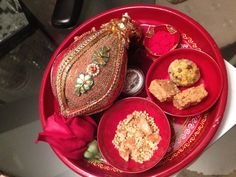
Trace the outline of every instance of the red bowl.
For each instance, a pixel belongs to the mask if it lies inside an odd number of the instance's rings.
[[[164,110],[164,112],[170,115],[180,117],[185,117],[192,116],[200,114],[204,112],[213,106],[218,99],[221,93],[223,86],[223,80],[221,72],[217,64],[213,58],[209,55],[204,52],[192,49],[176,49],[161,57],[156,60],[151,66],[147,74],[146,81],[146,91],[149,97]],[[177,59],[188,59],[194,62],[198,66],[200,70],[201,76],[198,82],[197,82],[192,86],[197,86],[203,83],[208,93],[208,95],[202,102],[198,104],[182,110],[180,110],[173,106],[173,102],[160,102],[149,92],[148,88],[152,80],[159,79],[165,79],[170,80],[168,72],[168,68],[171,62]],[[178,87],[183,90],[189,87]]]
[[[145,171],[151,168],[157,164],[163,157],[167,151],[170,141],[171,132],[169,123],[167,118],[161,109],[157,105],[150,101],[146,99],[138,97],[130,97],[117,102],[109,109],[104,113],[99,123],[98,130],[98,136],[97,134],[98,141],[98,145],[102,155],[107,162],[116,168],[122,171],[129,173],[137,173]],[[130,160],[127,162],[121,158],[118,151],[112,143],[112,141],[115,135],[117,127],[120,121],[126,118],[126,116],[135,111],[146,111],[150,116],[154,118],[155,124],[158,126],[161,139],[160,143],[158,145],[158,149],[154,153],[150,160],[146,161],[142,163],[138,163],[133,160]]]
[[[149,26],[145,34],[144,42],[144,46],[149,53],[150,54],[154,56],[161,56],[169,52],[170,51],[175,49],[178,45],[180,41],[180,33],[172,26],[168,24],[161,24],[163,25],[153,26]]]

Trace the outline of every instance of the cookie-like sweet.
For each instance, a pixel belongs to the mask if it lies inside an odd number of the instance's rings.
[[[190,86],[197,82],[200,78],[200,71],[198,67],[193,61],[186,59],[175,59],[169,66],[168,71],[170,78],[176,85],[181,86]]]

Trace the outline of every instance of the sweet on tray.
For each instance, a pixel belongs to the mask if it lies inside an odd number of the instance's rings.
[[[196,87],[191,87],[175,95],[173,99],[173,105],[177,108],[181,110],[190,106],[195,105],[199,103],[206,97],[207,97],[208,93],[205,88],[203,84],[200,85]]]
[[[149,87],[149,90],[160,102],[171,101],[174,96],[178,93],[180,92],[180,91],[176,85],[172,81],[168,80],[159,80],[157,79],[152,81]]]
[[[118,150],[120,155],[125,161],[129,161],[130,158],[136,162],[141,163],[145,161],[150,160],[150,159],[153,155],[155,150],[157,150],[159,142],[160,142],[161,138],[159,134],[159,129],[155,123],[154,118],[149,116],[149,114],[145,111],[134,111],[134,112],[128,115],[127,116],[124,120],[120,121],[117,127],[116,133],[114,138],[112,142],[117,150]]]
[[[153,102],[147,99],[138,97],[129,97],[118,101],[111,106],[102,116],[99,123],[97,137],[100,151],[106,161],[116,168],[124,172],[131,173],[138,173],[143,172],[155,166],[163,158],[169,147],[171,131],[167,117],[159,107]]]
[[[169,66],[168,71],[170,78],[176,85],[181,86],[188,86],[192,85],[197,82],[200,78],[200,71],[198,67],[193,61],[186,59],[175,59]]]

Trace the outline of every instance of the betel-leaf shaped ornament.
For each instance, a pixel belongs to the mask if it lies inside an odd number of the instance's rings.
[[[126,13],[119,19],[112,19],[107,23],[101,25],[100,29],[96,30],[93,28],[89,31],[79,36],[76,36],[74,40],[63,52],[59,54],[54,62],[51,72],[51,83],[53,92],[59,104],[61,114],[66,117],[72,117],[78,115],[90,115],[101,111],[109,107],[119,95],[122,89],[127,65],[127,49],[133,38],[137,39],[141,38],[141,34],[134,21]]]

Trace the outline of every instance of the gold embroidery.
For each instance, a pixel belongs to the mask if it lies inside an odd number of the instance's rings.
[[[90,160],[87,162],[94,166],[104,170],[116,172],[117,174],[117,172],[120,173],[121,173],[121,171],[109,165],[102,162],[96,161],[92,161]]]
[[[192,48],[197,50],[201,50],[197,45],[192,39],[191,37],[187,36],[187,34],[183,33],[182,32],[182,37],[185,41],[189,42],[188,43],[191,47]]]
[[[151,38],[154,34],[154,26],[149,26],[147,32],[146,31],[146,36],[147,38]]]
[[[170,34],[175,34],[177,31],[174,27],[170,25],[166,25],[166,28]]]
[[[202,131],[205,126],[206,121],[207,119],[208,113],[206,113],[201,116],[203,116],[196,131],[193,134],[184,145],[183,145],[176,151],[172,154],[166,155],[168,156],[164,158],[162,162],[165,163],[166,161],[170,161],[179,156],[182,152],[189,147],[190,147],[191,144],[195,142],[196,139]]]

